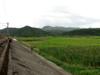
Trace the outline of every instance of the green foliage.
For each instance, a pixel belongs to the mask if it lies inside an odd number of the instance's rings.
[[[68,71],[75,75],[100,75],[100,37],[96,36],[89,36],[87,37],[35,37],[25,38],[21,37],[23,38],[18,38],[18,39],[26,44],[31,46],[35,51],[49,60],[50,60],[63,68],[67,71]],[[34,49],[37,48],[39,49]]]
[[[91,36],[89,35],[94,36],[100,36],[100,28],[91,28],[89,29],[80,29],[68,32],[64,32],[63,35],[74,36],[76,35],[77,37],[77,35],[82,36],[88,36],[86,35]]]

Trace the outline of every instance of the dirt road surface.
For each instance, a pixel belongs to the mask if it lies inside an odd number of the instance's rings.
[[[34,51],[33,53],[31,49],[18,42],[14,40],[10,43],[9,55],[9,59],[8,70],[8,74],[6,75],[72,75],[69,73],[65,72],[65,71],[54,64],[45,59],[36,53]]]

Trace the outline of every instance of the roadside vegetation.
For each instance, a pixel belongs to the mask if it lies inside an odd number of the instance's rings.
[[[74,75],[100,75],[100,37],[98,36],[85,36],[87,37],[82,36],[78,37],[80,36],[75,36],[73,37],[26,37],[28,38],[24,37],[17,37],[17,39],[21,42],[22,42],[27,45],[33,48],[34,51],[43,56],[47,59],[53,62],[67,71],[71,72]]]

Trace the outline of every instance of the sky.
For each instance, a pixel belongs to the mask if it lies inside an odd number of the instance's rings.
[[[38,27],[40,28],[47,25],[52,26],[59,26],[72,27],[95,28],[100,28],[100,0],[0,0],[0,28],[5,28],[6,26],[5,22],[9,22],[11,24],[8,26],[13,27],[22,27],[26,25],[28,25],[34,27]]]

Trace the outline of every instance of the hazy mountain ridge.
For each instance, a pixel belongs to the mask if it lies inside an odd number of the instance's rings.
[[[73,31],[74,30],[78,29],[80,28],[68,27],[62,27],[58,26],[56,27],[49,26],[45,26],[42,28],[43,30],[55,35],[60,35],[65,32]]]

